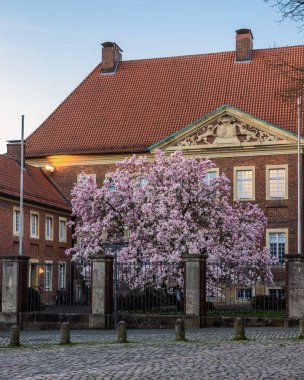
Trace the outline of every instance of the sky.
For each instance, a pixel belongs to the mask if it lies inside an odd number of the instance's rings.
[[[251,28],[254,38],[254,49],[303,44],[304,32],[300,32],[296,24],[289,21],[279,22],[280,16],[275,8],[261,0],[90,0],[0,0],[0,153],[6,153],[6,140],[20,139],[21,115],[25,115],[25,137],[38,127],[101,60],[101,42],[114,41],[123,49],[123,60],[127,60],[235,50],[235,30],[242,28]]]

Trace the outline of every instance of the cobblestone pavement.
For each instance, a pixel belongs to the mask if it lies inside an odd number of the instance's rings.
[[[22,332],[22,342],[25,346],[21,348],[0,348],[0,379],[6,380],[17,379],[68,379],[90,379],[123,380],[132,379],[137,380],[154,379],[229,379],[238,380],[249,379],[272,379],[285,380],[304,379],[304,341],[293,339],[297,336],[298,330],[290,328],[246,328],[246,334],[249,340],[242,342],[231,341],[233,330],[228,328],[187,330],[188,342],[174,342],[174,330],[128,330],[128,344],[113,344],[115,337],[114,331],[71,331],[72,342],[80,344],[62,347],[57,344],[59,331]],[[0,339],[8,335],[3,330],[0,334]]]

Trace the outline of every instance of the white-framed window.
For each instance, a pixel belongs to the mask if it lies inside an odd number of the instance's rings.
[[[19,236],[20,230],[20,212],[19,208],[14,207],[13,212],[13,235],[18,236]]]
[[[266,200],[277,199],[288,199],[288,164],[284,165],[266,165]]]
[[[219,170],[218,168],[215,168],[211,169],[207,171],[205,179],[204,179],[207,184],[210,185],[211,181],[215,178],[219,176]]]
[[[77,183],[81,182],[79,181],[86,182],[89,178],[93,178],[93,180],[96,184],[96,174],[94,173],[81,173],[77,175]]]
[[[143,187],[147,186],[148,182],[147,178],[143,177],[139,177],[138,180],[138,186],[141,188],[145,188]]]
[[[33,238],[39,238],[39,213],[37,212],[31,211],[30,214],[30,237]]]
[[[109,192],[112,192],[116,190],[115,179],[111,177],[111,173],[110,175],[109,173],[105,175],[105,181],[109,181],[108,188]]]
[[[47,262],[46,264],[45,262],[45,270],[44,275],[45,283],[44,281],[45,290],[50,291],[52,290],[52,264],[51,262]]]
[[[238,289],[236,292],[236,296],[237,300],[243,301],[247,301],[251,299],[252,297],[252,289],[250,288],[241,288],[243,289]]]
[[[62,217],[59,217],[59,241],[62,242],[66,242],[67,240],[67,219]]]
[[[283,288],[269,288],[269,295],[270,297],[283,298],[285,297],[285,289]]]
[[[66,285],[66,263],[60,262],[58,265],[58,272],[59,288],[61,289],[65,289]]]
[[[53,222],[53,216],[51,215],[46,215],[45,218],[45,239],[48,240],[53,240],[53,229],[54,231]]]
[[[255,200],[255,167],[234,167],[234,200]]]
[[[39,282],[39,274],[41,273],[40,270],[42,269],[44,274],[44,270],[43,265],[41,268],[37,259],[30,259],[29,274],[29,281],[30,287],[34,288],[38,288]]]
[[[280,264],[284,264],[285,257],[286,251],[286,233],[284,232],[269,232],[269,248],[271,252],[271,254],[277,258],[279,263]]]

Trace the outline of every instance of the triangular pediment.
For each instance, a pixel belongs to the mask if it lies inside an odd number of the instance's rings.
[[[150,147],[151,151],[158,149],[166,150],[170,151],[175,150],[200,150],[243,147],[242,148],[257,146],[280,146],[294,144],[297,142],[297,136],[290,132],[282,129],[232,107],[225,105],[197,121],[182,129],[169,137]]]

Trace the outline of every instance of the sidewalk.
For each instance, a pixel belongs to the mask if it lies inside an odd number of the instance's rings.
[[[294,339],[297,335],[297,329],[285,328],[250,328],[246,329],[248,341],[242,342],[230,341],[233,334],[233,329],[209,329],[191,330],[187,332],[188,343],[174,342],[174,330],[128,330],[128,344],[113,344],[115,337],[115,331],[71,331],[72,341],[79,344],[64,347],[57,344],[59,331],[22,332],[22,343],[27,345],[27,348],[13,349],[5,348],[0,350],[0,380],[21,379],[117,379],[121,380],[170,379],[275,379],[283,380],[292,379],[304,379],[304,368],[303,364],[304,350],[304,342]],[[0,337],[4,335],[2,330]]]

